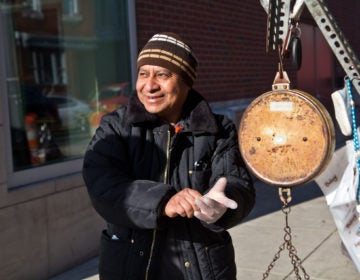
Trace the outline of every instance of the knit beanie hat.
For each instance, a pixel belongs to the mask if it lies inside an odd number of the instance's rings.
[[[190,46],[183,41],[177,34],[171,33],[161,33],[153,36],[145,45],[138,56],[137,65],[138,69],[144,65],[154,65],[166,68],[180,75],[188,86],[192,87],[193,84],[196,78],[196,71],[198,64],[197,60]]]

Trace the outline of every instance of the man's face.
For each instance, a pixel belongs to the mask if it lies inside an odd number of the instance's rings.
[[[145,65],[140,67],[137,79],[136,88],[139,100],[144,106],[147,111],[158,116],[166,122],[174,124],[178,121],[181,115],[183,105],[187,97],[189,87],[187,86],[179,75],[165,68],[151,65]]]

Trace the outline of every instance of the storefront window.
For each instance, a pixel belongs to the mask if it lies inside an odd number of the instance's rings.
[[[85,149],[98,123],[100,115],[124,105],[127,101],[132,87],[130,34],[129,25],[129,12],[127,1],[52,0],[0,1],[0,23],[2,46],[0,52],[1,61],[6,62],[0,78],[5,82],[1,87],[2,102],[7,108],[7,118],[9,125],[9,143],[11,150],[9,154],[11,165],[9,169],[11,174],[19,174],[23,171],[37,169],[82,158]]]

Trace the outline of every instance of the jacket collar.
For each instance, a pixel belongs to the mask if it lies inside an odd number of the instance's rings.
[[[208,103],[198,92],[193,89],[191,89],[188,95],[188,97],[184,105],[183,116],[182,114],[181,122],[183,123],[184,129],[183,131],[190,131],[194,134],[205,133],[209,133],[213,134],[218,132],[218,126],[215,118],[212,112]],[[147,125],[151,124],[155,125],[161,123],[160,119],[157,116],[146,111],[144,107],[139,100],[135,90],[130,97],[128,106],[126,114],[126,119],[128,123],[137,126]]]

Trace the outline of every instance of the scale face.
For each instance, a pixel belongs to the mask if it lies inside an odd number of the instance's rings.
[[[319,101],[309,94],[298,90],[278,90],[265,93],[256,98],[244,112],[239,128],[239,144],[240,150],[246,164],[256,177],[268,184],[280,187],[290,187],[306,183],[312,180],[324,170],[330,160],[335,148],[335,132],[332,120],[326,109]]]

